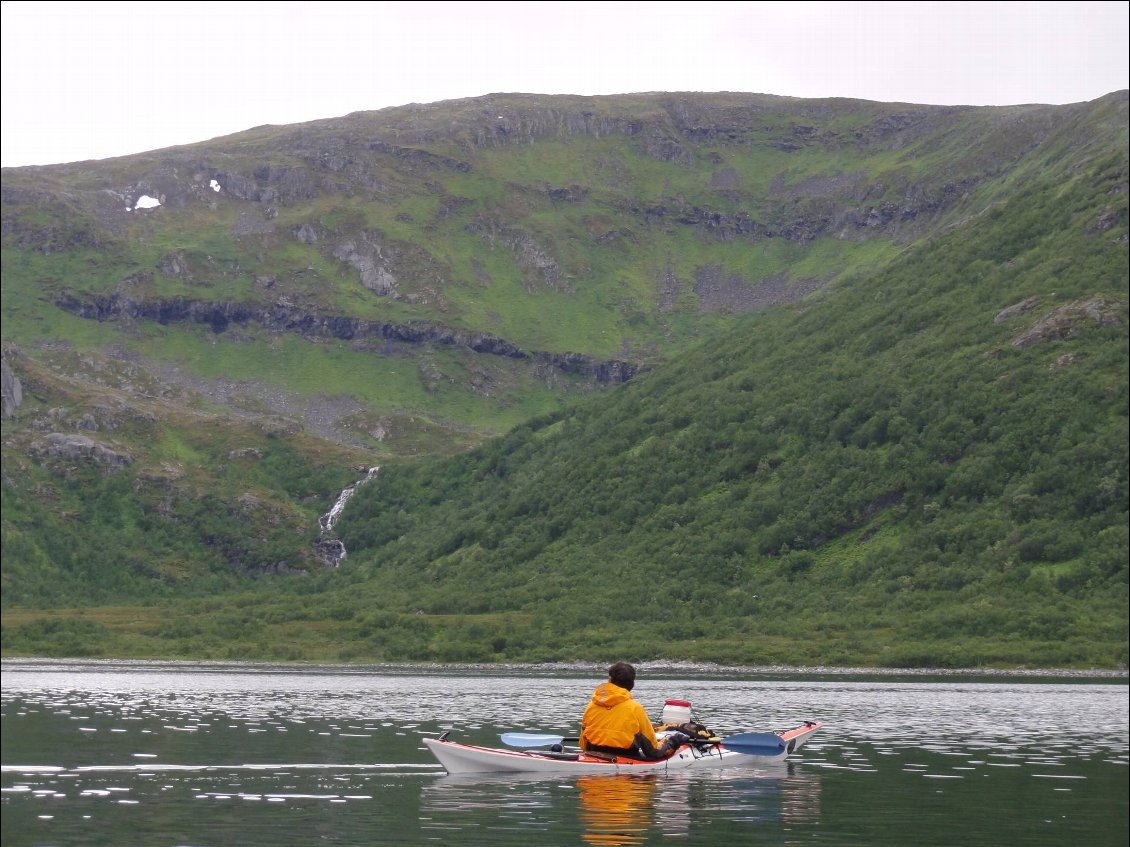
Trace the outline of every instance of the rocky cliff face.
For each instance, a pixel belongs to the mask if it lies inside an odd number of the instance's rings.
[[[365,320],[342,315],[324,315],[280,304],[272,306],[182,299],[140,301],[124,296],[97,297],[83,300],[67,293],[56,302],[59,308],[84,318],[101,321],[124,317],[139,320],[150,320],[162,325],[181,323],[207,324],[215,334],[223,333],[231,326],[253,323],[275,332],[290,332],[313,338],[332,338],[341,340],[379,339],[416,345],[433,344],[462,347],[479,354],[545,363],[561,371],[593,378],[598,382],[613,384],[624,382],[638,374],[640,367],[624,361],[599,361],[579,353],[552,353],[541,351],[524,351],[511,342],[483,333],[470,333],[431,324],[401,324]]]

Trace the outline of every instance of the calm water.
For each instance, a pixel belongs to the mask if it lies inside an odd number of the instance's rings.
[[[811,718],[827,724],[788,766],[772,770],[750,768],[649,777],[567,777],[536,779],[446,776],[419,740],[449,728],[456,739],[497,745],[500,732],[518,730],[574,734],[581,711],[600,674],[528,670],[435,672],[382,669],[108,663],[2,663],[2,780],[0,840],[5,847],[28,845],[442,845],[802,845],[1126,845],[1128,833],[1128,688],[1124,681],[1087,682],[906,677],[867,678],[748,675],[723,679],[642,668],[635,694],[656,717],[666,697],[692,700],[696,718],[720,733],[783,728]]]

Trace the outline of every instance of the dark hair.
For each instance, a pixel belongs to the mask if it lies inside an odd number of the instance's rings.
[[[635,676],[635,669],[631,664],[624,662],[618,662],[609,667],[608,671],[609,679],[612,683],[625,689],[631,691],[634,686]]]

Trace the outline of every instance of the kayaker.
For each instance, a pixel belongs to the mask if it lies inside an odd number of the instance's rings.
[[[583,715],[580,742],[582,749],[638,759],[661,759],[670,756],[678,746],[679,740],[666,739],[663,743],[658,741],[652,724],[643,706],[632,698],[631,693],[635,680],[635,668],[627,662],[618,662],[608,669],[608,680],[597,686]]]

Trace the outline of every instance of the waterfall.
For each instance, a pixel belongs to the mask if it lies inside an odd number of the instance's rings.
[[[360,486],[370,481],[379,470],[379,466],[373,466],[368,469],[365,477],[344,489],[339,495],[331,509],[325,514],[320,517],[319,522],[323,538],[316,545],[321,555],[332,566],[336,567],[346,556],[346,550],[343,543],[338,539],[329,536],[349,499],[354,495]]]

